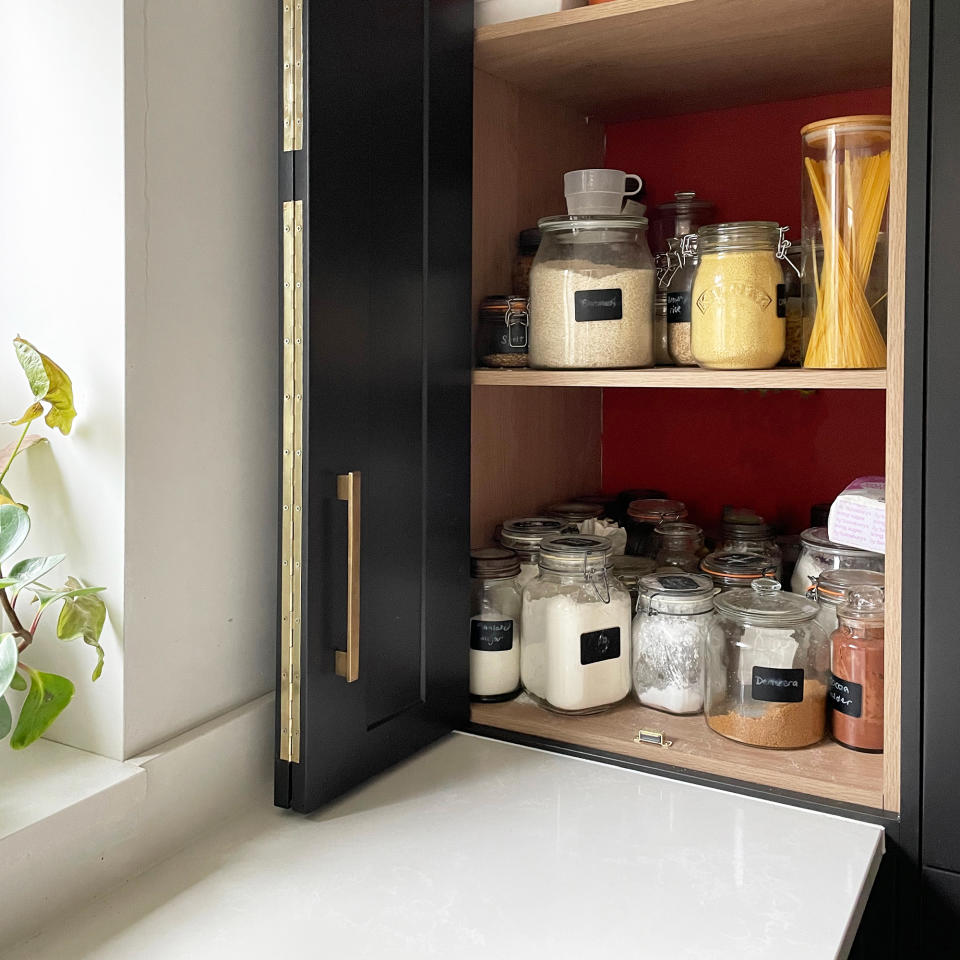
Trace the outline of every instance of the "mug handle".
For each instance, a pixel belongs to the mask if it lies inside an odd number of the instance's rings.
[[[625,180],[634,179],[637,181],[637,185],[635,189],[631,191],[625,191],[624,196],[629,197],[639,193],[643,186],[643,180],[637,174],[628,174],[625,176]]]

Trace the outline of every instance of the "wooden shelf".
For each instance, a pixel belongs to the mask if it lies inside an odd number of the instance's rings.
[[[891,83],[892,5],[888,0],[615,0],[605,3],[480,28],[476,31],[475,64],[478,69],[545,98],[577,107],[585,114],[608,122],[638,116],[670,115],[887,85]]]
[[[646,369],[616,370],[512,370],[478,369],[473,371],[473,384],[487,386],[625,387],[668,388],[794,389],[799,390],[826,389],[886,389],[886,370],[829,370],[788,368],[742,371],[715,371],[689,367],[662,367]]]
[[[629,702],[601,715],[581,717],[568,717],[550,713],[523,696],[514,701],[500,704],[472,704],[470,717],[474,723],[613,753],[791,791],[874,808],[883,809],[883,756],[850,751],[829,740],[801,750],[769,750],[743,745],[712,732],[702,716],[676,717]],[[668,748],[633,742],[640,728],[660,731],[674,743]]]

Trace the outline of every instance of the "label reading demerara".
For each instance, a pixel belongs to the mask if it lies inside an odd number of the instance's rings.
[[[802,668],[778,668],[754,666],[752,670],[752,696],[754,700],[773,702],[802,702],[804,690],[804,672]]]
[[[831,709],[855,718],[862,717],[862,685],[851,681],[846,680],[831,673],[829,678],[830,682],[828,693],[828,704]]]
[[[622,319],[623,314],[622,299],[622,290],[618,288],[574,291],[575,322],[584,322],[616,320]]]
[[[667,310],[667,319],[668,323],[689,323],[691,310],[690,307],[690,294],[687,292],[668,292],[666,296]]]
[[[513,619],[500,621],[488,621],[473,619],[471,623],[471,649],[480,651],[497,652],[509,651],[513,645],[513,633],[514,623]]]
[[[580,658],[581,666],[618,658],[620,654],[620,627],[612,627],[600,630],[582,633],[580,639]]]

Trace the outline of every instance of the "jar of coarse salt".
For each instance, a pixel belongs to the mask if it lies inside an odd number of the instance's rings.
[[[517,580],[520,570],[520,559],[514,551],[503,547],[472,549],[470,558],[471,578],[471,603],[469,677],[469,688],[472,700],[496,702],[512,699],[520,693],[521,593]]]
[[[561,713],[581,714],[598,713],[625,699],[631,688],[630,649],[631,606],[630,594],[612,573],[612,547],[607,538],[572,534],[545,538],[540,544],[539,575],[524,588],[522,613],[524,636],[521,651],[521,678],[525,691],[541,705]]]

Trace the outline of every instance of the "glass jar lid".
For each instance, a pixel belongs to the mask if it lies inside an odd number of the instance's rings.
[[[680,540],[687,542],[701,538],[703,534],[702,529],[693,523],[685,522],[672,521],[660,523],[653,532],[658,536],[667,540]]]
[[[613,548],[610,539],[595,536],[570,534],[546,537],[540,542],[540,568],[562,573],[586,575],[600,571],[611,565]]]
[[[699,228],[698,232],[700,253],[706,255],[713,253],[766,250],[776,252],[780,242],[780,228],[778,223],[769,221],[744,221],[707,225]]]
[[[578,522],[599,517],[603,512],[602,506],[581,501],[570,501],[548,505],[545,509],[546,514],[570,522]]]
[[[751,520],[724,520],[722,524],[722,538],[743,541],[765,541],[774,539],[774,532],[772,526],[764,522],[762,518],[758,518]]]
[[[684,519],[687,515],[686,505],[680,501],[663,499],[644,499],[632,501],[629,505],[627,513],[630,518],[641,522],[654,523],[659,523],[665,519],[673,521]]]
[[[798,623],[812,620],[817,614],[819,609],[816,603],[795,594],[783,592],[779,582],[770,578],[760,578],[753,581],[750,587],[732,589],[715,597],[715,604],[718,611],[743,622],[761,624],[775,624]]]
[[[811,597],[814,593],[821,604],[839,605],[843,603],[852,591],[865,587],[878,587],[882,589],[884,585],[884,574],[874,571],[845,569],[829,569],[820,574],[815,585],[807,592]]]
[[[472,578],[483,580],[508,579],[517,576],[520,572],[520,560],[516,552],[504,547],[472,548],[470,555],[470,570]]]
[[[811,527],[801,533],[801,544],[811,547],[818,553],[836,556],[882,558],[884,556],[857,548],[842,545],[829,540],[826,527]]]
[[[651,613],[696,613],[707,612],[713,609],[714,599],[718,591],[710,578],[701,575],[676,572],[678,573],[658,573],[642,577],[638,586],[641,606]]]
[[[656,205],[657,212],[666,214],[689,211],[695,209],[706,211],[712,210],[714,206],[713,202],[697,198],[695,191],[675,191],[674,196],[674,201]]]
[[[876,624],[884,621],[884,588],[873,585],[863,585],[852,588],[845,601],[838,609],[838,617],[847,620],[863,621]]]
[[[538,221],[538,226],[542,233],[564,231],[574,233],[591,230],[623,229],[634,230],[646,230],[648,225],[648,218],[619,215],[607,215],[600,217],[577,215],[561,215],[543,218]]]
[[[843,117],[832,118],[814,122],[801,127],[801,137],[812,143],[825,139],[832,132],[839,134],[873,133],[884,134],[889,137],[891,130],[891,115],[855,115]]]
[[[500,539],[503,546],[512,549],[529,553],[537,551],[543,538],[548,536],[561,534],[563,527],[563,521],[553,517],[528,517],[526,518],[514,518],[504,522],[500,532]]]
[[[721,551],[710,554],[701,561],[701,570],[710,576],[734,582],[747,582],[760,578],[773,576],[776,571],[775,565],[771,563],[771,557],[760,554],[731,551]]]

